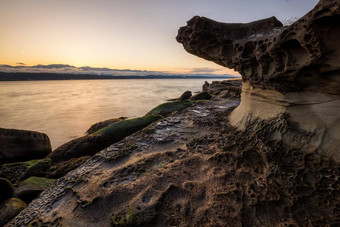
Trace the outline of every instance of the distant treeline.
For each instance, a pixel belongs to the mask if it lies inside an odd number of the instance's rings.
[[[21,81],[44,80],[82,80],[105,79],[216,79],[231,78],[227,76],[218,76],[214,77],[201,75],[194,76],[190,75],[157,75],[135,76],[118,76],[96,75],[73,74],[51,73],[12,73],[0,72],[0,81]]]

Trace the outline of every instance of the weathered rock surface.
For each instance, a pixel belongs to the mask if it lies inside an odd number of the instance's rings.
[[[58,223],[64,226],[82,225],[99,226],[110,226],[120,220],[133,223],[133,225],[144,223],[156,222],[158,226],[164,226],[163,219],[159,223],[155,220],[162,217],[165,207],[159,209],[155,206],[166,206],[171,199],[165,199],[164,196],[169,196],[177,202],[183,199],[182,194],[178,194],[176,187],[182,188],[186,181],[197,181],[201,178],[207,180],[207,176],[203,176],[201,170],[209,167],[203,165],[205,157],[200,158],[198,153],[193,152],[186,146],[195,146],[187,144],[191,141],[194,145],[196,140],[203,139],[204,143],[215,141],[220,125],[225,115],[225,111],[231,106],[237,105],[238,101],[225,100],[220,102],[203,101],[195,104],[186,110],[173,114],[169,117],[165,118],[111,146],[98,154],[81,166],[60,179],[51,188],[41,193],[40,197],[30,203],[28,208],[12,221],[8,226],[18,226],[36,223],[45,224]],[[198,143],[197,146],[211,155],[215,152],[208,151],[206,147]],[[169,212],[177,210],[170,207]],[[167,221],[171,220],[170,215]],[[185,200],[189,200],[188,196]]]
[[[0,128],[0,163],[9,162],[14,162],[42,158],[48,154],[51,150],[51,146],[49,138],[46,134],[32,131],[9,129]]]
[[[202,17],[195,17],[188,21],[187,26],[180,29],[177,39],[188,52],[216,63],[239,71],[243,80],[241,104],[230,116],[231,124],[242,130],[249,121],[260,119],[267,120],[278,116],[283,113],[288,114],[290,121],[295,122],[300,129],[311,133],[309,144],[311,150],[328,155],[340,162],[340,154],[338,150],[340,143],[340,114],[340,46],[338,39],[340,32],[340,1],[321,0],[314,9],[289,27],[284,27],[274,17],[246,24],[229,24],[221,23]],[[284,138],[286,144],[294,144],[294,134]]]
[[[46,173],[46,175],[47,177],[57,179],[64,176],[69,172],[77,168],[93,156],[81,156],[83,157],[76,158],[72,158],[68,160],[53,164]]]
[[[214,226],[319,226],[336,225],[340,220],[338,208],[340,204],[339,197],[340,188],[339,175],[340,166],[330,158],[319,154],[306,152],[308,147],[302,146],[309,137],[309,132],[301,131],[296,139],[300,147],[291,148],[284,145],[281,138],[274,135],[280,134],[284,135],[296,130],[295,124],[291,125],[284,114],[270,120],[257,120],[247,125],[246,130],[240,131],[228,123],[227,116],[239,102],[226,100],[224,101],[206,101],[198,102],[181,113],[174,114],[129,137],[99,153],[83,165],[57,181],[51,188],[44,192],[7,226],[33,225],[92,226]]]
[[[46,225],[65,226],[238,226],[337,226],[340,222],[340,201],[339,160],[336,152],[339,145],[337,92],[333,85],[339,83],[337,72],[328,78],[322,69],[334,69],[337,63],[334,57],[338,52],[336,43],[331,47],[327,39],[338,33],[339,1],[322,0],[313,11],[288,28],[280,28],[281,24],[274,18],[248,24],[224,25],[207,19],[195,17],[186,28],[181,29],[179,40],[193,53],[240,71],[243,78],[241,104],[236,100],[206,100],[193,103],[186,109],[170,115],[98,153],[84,164],[58,180],[52,187],[45,191],[6,226],[42,226]],[[283,45],[284,41],[304,39],[304,33],[312,34],[313,46],[307,51],[312,60],[300,68],[302,58],[287,57],[274,63],[286,67],[280,77],[280,66],[273,71],[266,69],[267,63],[262,65],[257,72],[259,56],[265,55],[269,49],[268,56],[286,56],[290,50],[295,57],[296,41]],[[324,78],[319,88],[311,77],[310,83],[299,84],[299,79],[285,66],[298,62],[293,68],[298,75],[314,65],[318,76]],[[154,110],[160,113],[169,106],[160,106]],[[238,48],[244,40],[244,48]],[[320,31],[326,32],[321,38]],[[264,42],[267,48],[260,47]]]

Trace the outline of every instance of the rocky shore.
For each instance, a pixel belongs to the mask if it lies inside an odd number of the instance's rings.
[[[45,190],[49,188],[55,181],[83,164],[90,159],[97,153],[115,143],[157,121],[157,125],[162,125],[158,121],[162,119],[165,122],[169,122],[164,117],[198,104],[205,105],[203,100],[213,99],[222,101],[223,104],[229,101],[218,98],[215,94],[219,93],[223,86],[225,91],[233,84],[241,90],[239,81],[234,81],[230,82],[224,81],[220,82],[216,81],[211,84],[205,84],[201,93],[194,95],[188,91],[178,98],[158,106],[151,110],[143,117],[132,119],[123,118],[111,119],[97,123],[90,127],[87,131],[87,135],[73,140],[63,145],[52,151],[49,139],[47,135],[42,133],[30,131],[9,129],[0,129],[1,148],[0,151],[0,183],[2,192],[0,210],[0,224],[3,225],[14,217],[36,198]],[[161,143],[174,140],[183,139],[172,135],[167,135],[167,131],[157,133],[157,138]],[[133,141],[123,146],[126,151],[136,148]],[[145,143],[149,149],[153,143],[146,142]],[[177,119],[174,124],[178,124],[182,121]],[[178,128],[186,128],[188,125],[183,125]],[[195,113],[201,111],[199,106]],[[230,103],[229,105],[233,105],[236,103]],[[168,125],[163,125],[163,129]],[[208,113],[201,113],[205,115]]]
[[[176,100],[165,103],[151,110],[143,117],[132,119],[113,119],[95,124],[86,136],[71,141],[48,153],[38,151],[40,159],[32,160],[27,156],[13,158],[0,152],[1,161],[7,163],[0,166],[0,184],[1,192],[0,219],[1,225],[12,226],[338,226],[340,222],[340,154],[338,150],[340,146],[340,110],[339,69],[340,48],[337,38],[340,33],[340,1],[321,0],[314,9],[290,26],[285,27],[274,17],[246,24],[227,24],[196,16],[180,29],[177,39],[188,52],[241,72],[242,79],[203,84],[202,93],[192,96],[191,92],[186,92]],[[12,147],[3,143],[5,152],[9,153]],[[5,128],[1,133],[8,134]],[[13,162],[17,158],[21,162]]]

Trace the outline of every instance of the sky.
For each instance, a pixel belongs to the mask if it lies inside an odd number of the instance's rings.
[[[175,38],[179,28],[195,15],[204,16],[219,21],[229,23],[244,23],[272,16],[276,16],[280,20],[303,16],[316,5],[317,0],[95,0],[0,0],[0,64],[18,65],[57,64],[67,64],[77,66],[106,67],[116,69],[126,69],[160,71],[176,73],[197,73],[238,74],[235,72],[187,53]]]

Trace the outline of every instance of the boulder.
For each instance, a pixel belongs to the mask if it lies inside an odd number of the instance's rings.
[[[7,199],[12,197],[14,190],[14,188],[11,182],[5,178],[0,178],[0,203],[1,203]]]
[[[200,93],[195,95],[190,98],[190,100],[195,100],[193,101],[200,100],[207,100],[211,99],[212,96],[207,92],[202,92]]]
[[[192,92],[190,91],[185,91],[178,99],[178,100],[183,101],[183,100],[187,100],[192,96]]]
[[[47,135],[43,133],[32,131],[9,129],[0,128],[0,163],[21,161],[42,158],[46,156],[47,154],[51,152],[51,146],[50,141]]]
[[[27,207],[27,204],[21,200],[17,198],[11,198],[0,204],[0,226],[2,226],[8,222],[12,219],[23,210]]]
[[[97,131],[89,135],[75,139],[59,147],[52,152],[46,157],[52,159],[53,163],[57,163],[68,160],[72,158],[76,158],[84,156],[91,156],[114,143],[142,129],[152,123],[162,118],[160,115],[148,115],[148,116],[125,120],[120,121],[112,124]]]
[[[44,176],[49,168],[50,168],[52,163],[51,159],[46,158],[46,159],[31,160],[29,161],[4,164],[0,166],[0,176],[4,177],[11,180],[14,183],[25,179],[31,176]]]
[[[30,177],[25,180],[19,184],[19,186],[15,189],[14,194],[15,197],[19,198],[28,204],[29,203],[38,196],[43,191],[50,187],[56,180],[54,179],[50,179],[42,177]]]
[[[176,111],[180,111],[187,108],[192,105],[192,102],[187,100],[183,100],[185,101],[177,101],[164,103],[156,107],[147,113],[146,116],[155,115],[159,115],[166,116]]]

